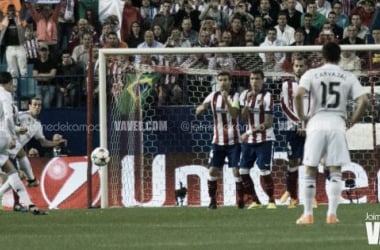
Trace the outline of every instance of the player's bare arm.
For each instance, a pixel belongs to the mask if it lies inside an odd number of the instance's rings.
[[[39,141],[42,147],[53,147],[63,145],[61,146],[66,146],[67,144],[67,140],[63,138],[62,138],[58,140],[52,141],[53,140],[48,140],[45,138],[41,139]]]
[[[307,92],[306,88],[300,87],[297,90],[296,95],[295,93],[294,101],[296,112],[301,122],[302,121],[306,121],[308,118],[304,113],[303,101],[303,97]]]
[[[196,116],[200,115],[206,110],[207,110],[210,104],[208,103],[204,103],[202,104],[198,106],[197,106],[195,114]]]
[[[356,123],[360,121],[363,116],[366,109],[369,103],[369,101],[367,95],[368,94],[363,94],[356,99],[356,108],[350,120],[350,124],[351,126]]]

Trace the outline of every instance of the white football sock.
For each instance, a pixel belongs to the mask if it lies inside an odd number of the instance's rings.
[[[20,169],[24,171],[27,176],[27,179],[30,180],[34,180],[35,178],[31,165],[31,164],[27,156],[17,159]]]
[[[336,215],[337,210],[341,196],[342,188],[342,184],[341,180],[342,178],[342,174],[340,173],[331,173],[330,176],[330,181],[327,189],[328,203],[328,210],[327,215]]]
[[[9,177],[0,187],[0,196],[1,196],[11,188],[9,181]]]
[[[13,173],[8,176],[8,180],[12,188],[19,196],[22,203],[27,206],[33,205],[32,201],[31,201],[29,196],[24,185],[21,180],[17,172],[16,172],[14,173]]]
[[[304,195],[304,215],[312,215],[313,213],[313,201],[315,197],[316,191],[316,181],[315,177],[306,176],[305,178]]]

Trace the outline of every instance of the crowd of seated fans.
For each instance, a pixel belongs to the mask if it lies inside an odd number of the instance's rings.
[[[84,104],[86,71],[88,70],[91,49],[102,48],[151,48],[237,46],[285,46],[318,45],[332,40],[342,44],[359,44],[380,43],[380,26],[373,25],[377,12],[376,2],[372,0],[216,0],[124,0],[120,13],[113,13],[101,18],[97,7],[100,1],[62,0],[53,5],[28,3],[22,0],[7,0],[0,3],[0,16],[2,20],[0,28],[1,60],[16,79],[29,77],[26,66],[32,64],[36,93],[42,95],[44,108],[55,107],[76,107]],[[243,54],[235,58],[229,54],[206,54],[191,56],[166,56],[158,55],[114,56],[107,58],[110,83],[109,90],[114,96],[118,95],[123,87],[123,74],[134,71],[137,64],[171,68],[195,66],[212,70],[234,70],[249,71],[259,67],[268,71],[290,70],[292,56],[284,53],[261,53],[259,54]],[[162,70],[161,77],[154,90],[158,105],[176,105],[185,104],[185,99],[180,97],[186,93],[186,87],[182,76],[167,70]],[[360,70],[363,66],[363,60],[360,54],[348,52],[342,54],[342,67],[351,70]],[[310,65],[318,65],[317,57],[310,60]],[[15,32],[11,26],[24,33]],[[310,57],[311,53],[303,55]],[[24,83],[19,80],[18,84]]]

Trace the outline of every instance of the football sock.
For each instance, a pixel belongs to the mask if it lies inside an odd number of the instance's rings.
[[[11,186],[9,182],[9,176],[8,178],[0,187],[0,196],[1,196],[11,188]]]
[[[20,204],[20,199],[17,193],[13,190],[14,205]]]
[[[316,181],[315,177],[306,176],[304,182],[305,182],[304,191],[305,189],[304,196],[304,215],[312,215],[313,213],[313,202],[316,192]]]
[[[330,182],[327,189],[328,203],[328,210],[327,215],[335,215],[336,217],[337,210],[341,196],[342,188],[342,182],[341,184],[342,174],[340,173],[335,173],[335,172],[330,174]]]
[[[23,170],[27,176],[27,180],[34,180],[35,178],[31,165],[31,164],[27,156],[25,156],[17,160],[21,170]]]
[[[252,179],[249,174],[242,174],[241,177],[242,177],[242,181],[244,189],[244,192],[249,195],[252,196],[252,200],[253,202],[260,203],[257,196]]]
[[[290,168],[287,173],[287,191],[289,191],[290,195],[291,198],[296,199],[298,198],[297,192],[298,176],[298,167],[294,168]]]
[[[238,197],[238,200],[244,200],[244,190],[242,181],[238,182],[236,182],[236,189]]]
[[[215,180],[208,180],[208,189],[209,197],[212,199],[216,199],[217,183],[217,181]]]
[[[13,173],[8,176],[8,178],[9,182],[13,190],[16,191],[21,200],[24,204],[28,206],[33,204],[31,201],[29,196],[24,185],[19,177],[18,173]]]
[[[269,202],[275,202],[273,195],[274,193],[274,185],[273,180],[271,174],[269,174],[267,175],[261,176],[261,181],[264,182],[264,189],[269,198]]]

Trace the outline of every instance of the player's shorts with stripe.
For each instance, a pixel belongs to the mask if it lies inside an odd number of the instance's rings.
[[[346,137],[346,129],[345,120],[341,117],[335,114],[327,113],[318,113],[311,118],[307,124],[306,135],[305,149],[303,161],[303,164],[307,166],[318,166],[322,156],[325,160],[325,166],[340,166],[347,163],[350,163],[350,157]]]
[[[273,141],[266,141],[264,142],[255,144],[251,143],[243,143],[242,146],[242,154],[240,164],[240,168],[249,169],[253,167],[254,167],[255,161],[260,170],[271,170],[271,166],[273,154]]]
[[[241,149],[240,146],[240,142],[239,144],[229,145],[224,146],[213,144],[210,156],[210,164],[208,164],[212,167],[222,168],[226,162],[226,158],[227,158],[229,167],[238,167],[240,156]]]
[[[290,131],[286,131],[287,150],[288,158],[289,160],[294,159],[303,159],[304,149],[305,140],[305,136],[302,136],[298,135],[296,130],[288,130]]]

